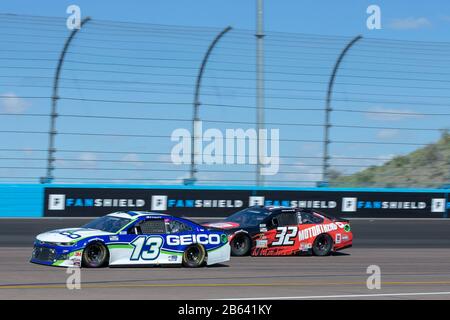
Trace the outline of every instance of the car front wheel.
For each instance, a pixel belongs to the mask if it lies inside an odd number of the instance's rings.
[[[83,266],[91,268],[98,268],[102,267],[107,266],[109,257],[109,252],[105,245],[99,242],[93,242],[95,243],[88,244],[86,248],[84,249],[82,258]]]
[[[230,244],[231,246],[231,254],[234,256],[245,256],[249,254],[250,253],[251,245],[251,240],[247,235],[243,234],[237,234],[232,240]]]

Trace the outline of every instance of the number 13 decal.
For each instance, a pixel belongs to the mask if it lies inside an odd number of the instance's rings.
[[[274,237],[278,240],[271,243],[273,244],[271,245],[276,246],[293,245],[295,240],[291,240],[296,237],[298,232],[298,227],[294,226],[290,226],[288,227],[278,227],[277,229],[277,233]]]
[[[150,237],[140,236],[135,239],[131,244],[134,248],[133,252],[131,256],[130,260],[140,260],[138,259],[147,260],[154,260],[158,257],[160,253],[160,249],[163,243],[163,237]]]

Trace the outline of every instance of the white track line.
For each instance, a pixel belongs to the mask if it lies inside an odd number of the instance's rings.
[[[391,293],[369,294],[360,294],[338,295],[334,295],[312,296],[295,296],[273,297],[259,297],[241,298],[237,298],[217,299],[220,300],[281,300],[304,299],[326,299],[349,298],[375,297],[403,296],[416,296],[439,295],[450,295],[450,292],[423,292],[419,293],[418,292],[414,293]]]

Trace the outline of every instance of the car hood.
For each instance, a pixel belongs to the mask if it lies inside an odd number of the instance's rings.
[[[62,229],[54,230],[37,235],[36,239],[40,241],[47,242],[70,242],[79,240],[83,238],[94,236],[113,235],[114,233],[105,232],[100,230],[83,228],[68,228]]]
[[[213,228],[226,230],[229,229],[239,228],[237,227],[241,226],[237,223],[233,222],[229,222],[223,221],[224,222],[219,222],[207,223],[203,224],[203,226]]]

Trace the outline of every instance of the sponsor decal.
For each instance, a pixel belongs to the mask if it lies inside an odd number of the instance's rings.
[[[172,255],[168,256],[168,261],[172,262],[176,262],[178,259],[179,258],[175,255]]]
[[[342,238],[341,234],[337,233],[339,234],[336,234],[335,241],[336,244],[340,244],[342,239]]]
[[[117,236],[110,236],[109,239],[111,241],[118,241],[119,239],[119,237]]]
[[[178,246],[179,245],[189,245],[194,243],[205,244],[212,244],[212,245],[216,244],[220,244],[222,240],[220,235],[214,234],[195,234],[193,235],[189,234],[187,235],[169,235],[166,237],[166,241],[168,245]]]
[[[223,242],[224,244],[228,242],[228,236],[226,234],[222,234],[221,237],[222,244]]]
[[[350,232],[351,228],[349,224],[347,224],[344,226],[344,230],[347,232]]]
[[[342,234],[342,241],[344,242],[349,240],[349,236],[344,234],[343,236]]]
[[[76,233],[76,232],[81,231],[78,229],[76,230],[67,231],[61,232],[57,232],[62,235],[63,235],[72,239],[78,239],[82,237],[82,236]]]
[[[301,242],[300,245],[300,250],[303,251],[307,251],[312,248],[312,244],[310,243],[305,242]]]
[[[326,233],[337,230],[338,228],[337,224],[333,223],[328,223],[330,224],[324,224],[316,225],[314,226],[303,230],[299,230],[298,234],[300,242],[301,241],[306,240],[315,237],[320,234],[322,233]]]
[[[268,246],[268,240],[256,240],[256,245],[254,245],[258,248],[267,248]]]
[[[81,267],[81,255],[82,255],[81,251],[76,251],[73,256],[69,258],[69,263],[73,264],[71,265],[77,267]]]

